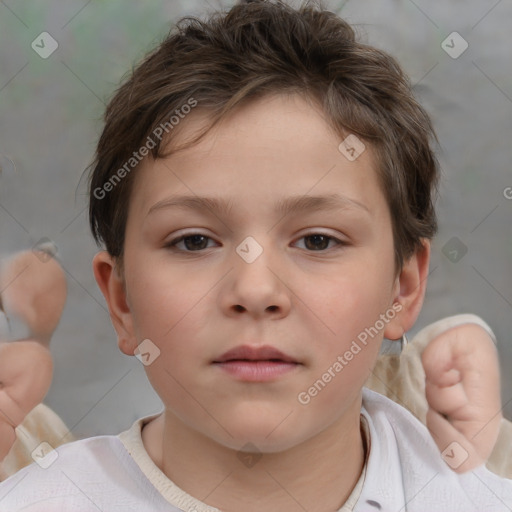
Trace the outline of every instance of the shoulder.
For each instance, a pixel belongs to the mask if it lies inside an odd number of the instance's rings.
[[[34,463],[24,468],[0,484],[0,512],[14,512],[19,510],[42,511],[78,510],[82,511],[97,510],[136,510],[126,502],[131,490],[140,489],[144,477],[117,436],[99,436],[62,445],[53,450],[50,445],[42,443],[34,453]],[[137,510],[145,510],[141,507]]]
[[[439,512],[500,511],[509,511],[512,504],[512,481],[492,474],[483,466],[463,475],[459,475],[451,470],[443,458],[425,426],[404,408],[385,397],[365,388],[363,392],[363,403],[362,414],[367,422],[370,435],[370,451],[365,482],[359,503],[379,503],[383,509],[406,509],[412,512],[423,512],[427,510],[435,510]],[[462,447],[453,445],[444,452],[445,459],[454,466],[465,455],[460,451]]]

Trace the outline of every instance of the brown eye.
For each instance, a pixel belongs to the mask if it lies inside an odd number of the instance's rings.
[[[324,235],[317,234],[313,235],[305,236],[306,244],[306,248],[313,250],[325,250],[329,245],[330,237]]]
[[[299,240],[305,240],[304,248],[310,251],[324,251],[330,248],[330,244],[334,241],[336,245],[344,245],[341,241],[331,236],[325,234],[317,233],[306,235]]]
[[[171,241],[166,247],[173,249],[177,248],[177,250],[185,252],[195,252],[203,250],[208,248],[208,241],[213,239],[205,235],[199,234],[192,234],[190,235],[185,235]],[[178,247],[178,244],[181,244],[181,247]]]

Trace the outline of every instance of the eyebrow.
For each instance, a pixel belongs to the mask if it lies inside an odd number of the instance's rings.
[[[370,213],[368,207],[360,202],[339,194],[334,193],[329,195],[311,196],[307,195],[286,197],[276,202],[275,208],[275,212],[284,216],[293,213],[317,211],[329,211],[355,208]],[[229,216],[231,213],[233,204],[231,200],[223,198],[209,197],[205,197],[193,195],[183,195],[179,196],[172,196],[162,200],[153,205],[149,210],[147,215],[162,209],[173,208],[192,209],[200,211],[209,211],[220,215]]]

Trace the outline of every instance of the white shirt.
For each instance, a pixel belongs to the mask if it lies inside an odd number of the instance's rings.
[[[177,487],[151,460],[142,443],[141,428],[156,415],[136,420],[131,429],[117,436],[99,436],[62,445],[0,484],[0,512],[98,512],[220,512],[217,508],[205,504]],[[369,439],[369,451],[366,465],[360,478],[350,497],[339,512],[510,512],[512,508],[512,480],[504,479],[489,472],[483,465],[471,472],[461,475],[454,473],[443,460],[426,427],[405,409],[387,398],[364,388],[361,414]]]

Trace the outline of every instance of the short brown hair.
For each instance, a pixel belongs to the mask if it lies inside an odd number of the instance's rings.
[[[204,21],[193,17],[182,18],[159,47],[147,56],[115,94],[106,109],[104,129],[100,137],[90,179],[89,223],[96,241],[105,243],[107,251],[122,262],[127,216],[135,169],[140,155],[133,153],[145,146],[153,158],[163,157],[173,136],[171,118],[192,101],[211,113],[211,121],[192,143],[196,142],[226,114],[238,106],[266,95],[297,93],[313,100],[321,106],[329,123],[340,135],[355,134],[372,148],[380,181],[391,212],[397,268],[420,247],[423,238],[432,239],[437,228],[433,199],[438,179],[438,163],[431,146],[435,136],[429,116],[414,98],[409,81],[394,58],[382,51],[357,41],[352,27],[335,14],[309,2],[296,9],[279,0],[247,0],[224,12],[214,13]],[[154,137],[159,127],[165,127],[165,138]]]

